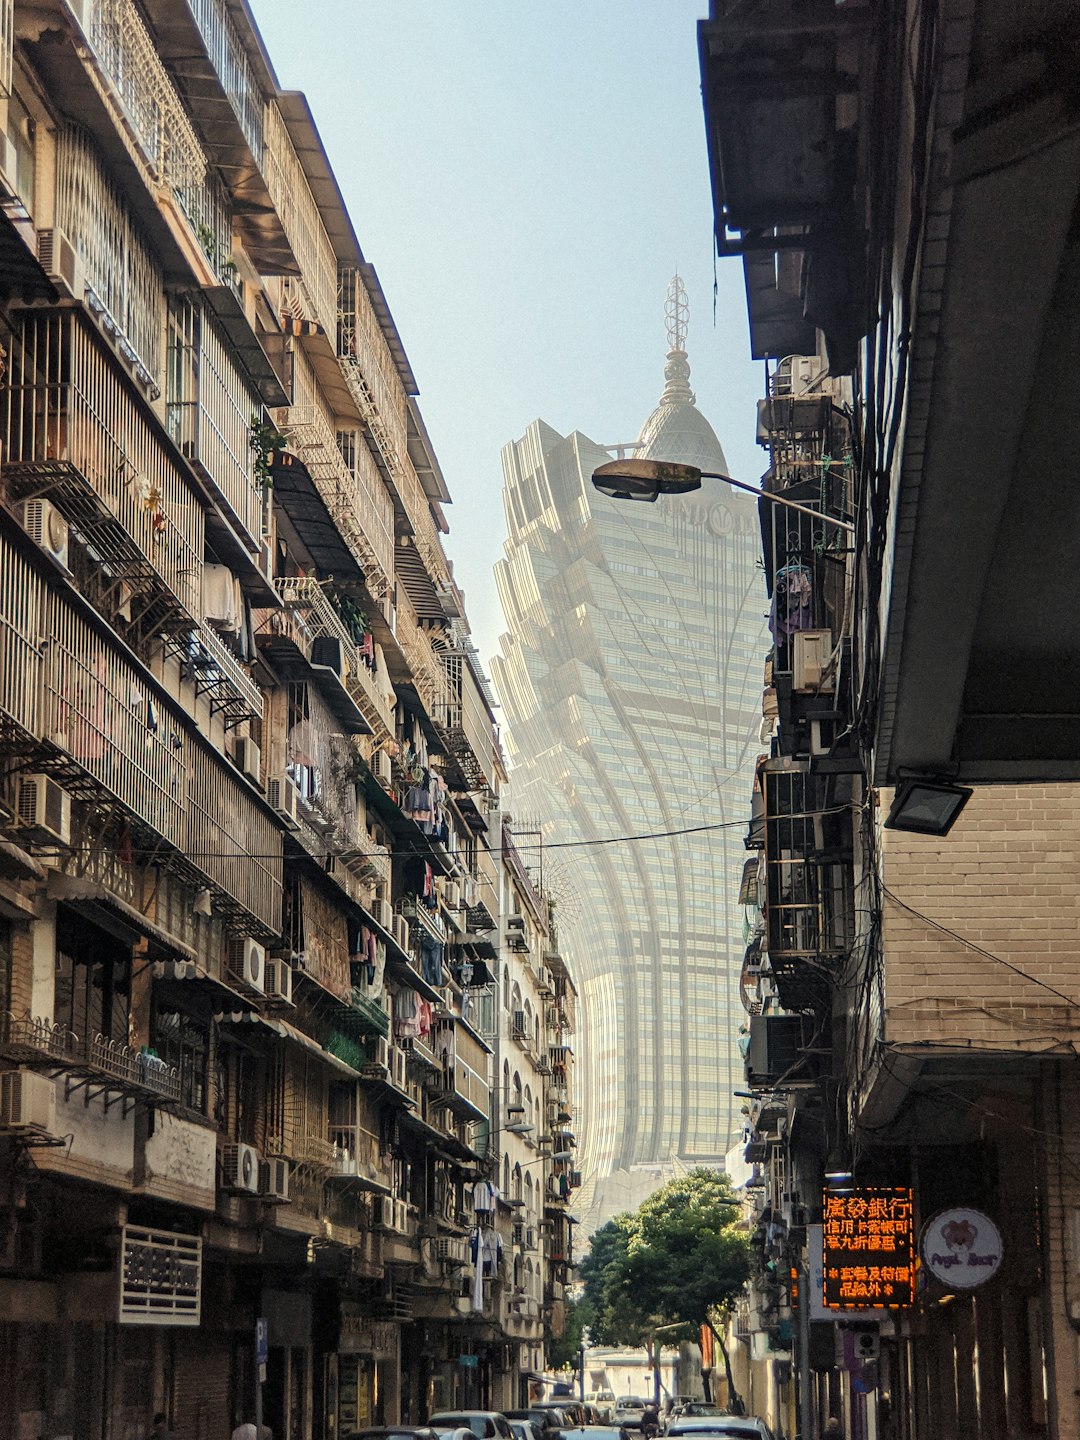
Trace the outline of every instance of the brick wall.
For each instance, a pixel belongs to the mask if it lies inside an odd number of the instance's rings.
[[[948,837],[936,837],[881,831],[885,893],[883,922],[885,1010],[884,1038],[894,1044],[925,1043],[984,1049],[1050,1051],[1080,1040],[1080,785],[978,787]],[[1012,969],[1011,965],[1078,1002],[1073,1005]],[[928,922],[937,922],[973,944],[964,944]],[[892,799],[887,791],[882,796],[882,814]],[[999,959],[980,954],[973,943]]]

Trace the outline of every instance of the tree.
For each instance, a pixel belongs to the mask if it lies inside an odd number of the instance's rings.
[[[619,1216],[594,1234],[590,1251],[580,1266],[586,1296],[596,1309],[596,1331],[605,1343],[636,1345],[645,1344],[658,1327],[685,1324],[691,1332],[706,1324],[712,1331],[723,1356],[733,1403],[737,1400],[726,1349],[716,1323],[743,1288],[749,1274],[749,1241],[737,1224],[740,1206],[725,1175],[702,1168],[673,1180],[649,1197],[633,1215]]]

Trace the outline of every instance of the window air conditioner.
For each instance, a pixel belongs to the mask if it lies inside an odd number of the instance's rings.
[[[50,777],[43,774],[21,776],[18,783],[16,810],[19,826],[32,833],[33,838],[43,844],[69,845],[71,832],[70,809],[70,796]]]
[[[410,929],[409,922],[402,915],[394,915],[393,920],[393,931],[394,939],[402,950],[408,952],[410,947]]]
[[[258,1153],[253,1146],[241,1143],[232,1143],[224,1146],[222,1153],[221,1180],[223,1190],[231,1191],[241,1191],[255,1194],[259,1193],[260,1183],[260,1161]]]
[[[249,990],[259,994],[264,994],[266,989],[266,952],[264,946],[250,936],[243,936],[240,941],[239,965],[236,974],[243,985]]]
[[[394,1197],[381,1195],[373,1197],[372,1206],[372,1224],[375,1229],[391,1230],[395,1229],[397,1202]]]
[[[406,1052],[398,1047],[393,1047],[391,1054],[391,1072],[393,1083],[398,1089],[405,1091],[407,1082],[406,1075]]]
[[[293,971],[288,961],[280,958],[265,961],[265,992],[267,997],[289,1005],[293,1005]]]
[[[52,503],[44,499],[31,499],[22,504],[22,523],[30,538],[65,569],[69,567],[69,528],[67,520]]]
[[[374,775],[381,783],[390,784],[392,780],[392,763],[389,755],[380,750],[372,756],[370,767]]]
[[[260,1165],[260,1191],[266,1199],[284,1203],[289,1201],[289,1162],[281,1158],[273,1158]]]
[[[54,1082],[44,1076],[22,1068],[0,1074],[0,1129],[31,1130],[49,1134],[55,1130],[55,1108],[56,1094]]]
[[[834,647],[831,629],[796,631],[793,637],[793,662],[792,687],[795,692],[804,693],[822,690],[831,692],[834,686],[833,677],[824,673],[829,663]]]
[[[85,293],[85,282],[81,257],[63,231],[57,228],[46,228],[38,231],[37,238],[38,259],[51,281],[70,298],[81,301]]]
[[[372,902],[370,909],[373,919],[384,929],[392,932],[393,922],[393,914],[389,902],[384,899],[377,899]]]
[[[512,1026],[512,1033],[515,1038],[528,1038],[528,1028],[524,1011],[513,1011]]]
[[[289,829],[295,830],[299,829],[299,794],[296,788],[287,777],[273,778],[268,782],[267,795],[270,804]]]
[[[260,784],[261,774],[261,754],[259,748],[250,737],[241,736],[234,739],[232,749],[232,758],[238,769],[256,784]]]

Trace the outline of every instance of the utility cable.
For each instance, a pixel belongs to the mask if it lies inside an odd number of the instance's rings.
[[[886,886],[882,886],[883,894],[897,906],[941,933],[946,935],[976,953],[1006,968],[1017,975],[1046,990],[1062,1000],[1071,1007],[1080,1009],[1080,1002],[1005,958],[990,951],[956,931],[920,911],[901,899]]]

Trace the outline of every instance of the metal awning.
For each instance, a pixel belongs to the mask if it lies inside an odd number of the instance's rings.
[[[270,467],[275,500],[284,510],[318,570],[341,581],[364,578],[338,524],[330,513],[310,472],[300,459],[286,450],[273,454]]]
[[[191,961],[197,960],[197,953],[130,904],[111,892],[99,881],[66,875],[58,871],[49,871],[46,894],[76,911],[123,942],[132,945],[144,937],[165,950]]]
[[[250,1024],[256,1025],[283,1039],[299,1045],[332,1068],[352,1079],[361,1079],[360,1072],[321,1047],[315,1039],[287,1022],[267,1016],[249,1008],[244,1010],[219,1012],[214,1015],[215,1022],[235,1025]]]

